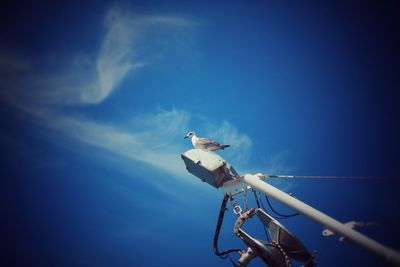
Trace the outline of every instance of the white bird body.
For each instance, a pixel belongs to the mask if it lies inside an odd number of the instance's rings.
[[[211,151],[218,150],[220,149],[223,150],[231,145],[222,145],[217,142],[207,138],[203,138],[197,137],[195,132],[189,132],[186,136],[185,138],[190,138],[194,148],[199,149]]]

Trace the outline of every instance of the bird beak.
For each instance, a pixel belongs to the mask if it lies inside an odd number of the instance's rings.
[[[187,139],[188,137],[189,136],[185,136],[184,139]]]

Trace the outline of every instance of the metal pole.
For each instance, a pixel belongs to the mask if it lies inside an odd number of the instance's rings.
[[[257,177],[249,174],[246,174],[243,179],[244,183],[249,185],[254,189],[266,194],[279,201],[301,214],[308,217],[349,241],[375,254],[394,266],[400,266],[400,254],[394,250],[383,245],[366,236],[343,224],[329,216],[293,197],[265,182],[261,180]]]

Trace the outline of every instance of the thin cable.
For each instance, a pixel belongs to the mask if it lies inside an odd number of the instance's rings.
[[[259,199],[256,194],[256,191],[254,190],[252,190],[255,198],[256,202],[258,208],[261,208],[260,205]]]
[[[226,259],[230,253],[234,252],[238,252],[242,250],[240,249],[231,249],[221,252],[219,251],[218,246],[218,241],[221,228],[223,221],[224,216],[226,209],[227,202],[229,198],[229,196],[228,195],[224,195],[224,197],[222,201],[220,210],[219,214],[216,228],[214,233],[213,244],[214,251],[215,255],[216,255],[224,259]]]
[[[288,218],[293,217],[299,215],[298,213],[294,213],[289,215],[282,214],[276,211],[272,206],[266,194],[265,196],[266,200],[271,210],[276,214],[283,217]]]
[[[270,242],[270,237],[265,224],[263,223],[262,223],[265,234],[268,242]],[[260,208],[260,202],[255,190],[253,190],[253,192],[256,202],[257,206],[260,210],[261,206]],[[262,204],[262,201],[261,202]]]
[[[264,211],[267,211],[265,207],[261,197],[261,193],[259,191],[259,197],[262,208]],[[281,217],[283,216],[277,217],[276,215],[272,216],[276,219],[287,219],[291,217]]]
[[[399,177],[387,177],[367,176],[313,176],[295,175],[268,175],[265,177],[270,178],[287,178],[294,179],[292,178],[312,179],[355,179],[368,180],[372,179],[377,180],[399,179]]]

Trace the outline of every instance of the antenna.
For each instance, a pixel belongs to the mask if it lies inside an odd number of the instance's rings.
[[[385,246],[314,208],[269,184],[261,179],[266,177],[265,176],[259,173],[254,175],[251,174],[239,175],[230,164],[226,162],[223,158],[213,152],[199,149],[191,149],[181,155],[189,172],[216,188],[223,187],[225,199],[229,197],[234,207],[233,212],[238,215],[238,220],[235,227],[235,234],[242,239],[244,243],[248,246],[248,250],[240,253],[242,256],[239,262],[242,266],[246,266],[250,260],[259,255],[265,263],[273,267],[288,266],[292,266],[290,260],[290,245],[300,249],[305,257],[300,259],[308,259],[308,252],[297,238],[296,238],[276,220],[261,210],[257,208],[257,214],[263,222],[268,224],[267,228],[269,233],[283,233],[290,241],[285,243],[273,239],[271,243],[266,244],[250,236],[240,228],[244,221],[252,217],[255,213],[254,208],[251,215],[248,210],[243,214],[241,208],[233,197],[239,194],[243,193],[245,200],[245,204],[247,207],[247,190],[251,189],[269,196],[282,203],[297,212],[320,224],[326,229],[341,236],[346,240],[379,257],[388,263],[394,266],[400,266],[400,253],[390,248]],[[267,177],[276,178],[300,178],[300,176],[282,176],[272,175]],[[221,207],[221,209],[218,228],[222,222],[223,210],[226,207]],[[304,266],[313,266],[313,263],[308,263]],[[283,257],[287,260],[284,261],[277,261]],[[338,178],[335,176],[330,176],[330,178]]]

